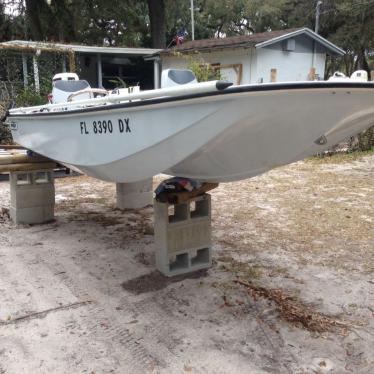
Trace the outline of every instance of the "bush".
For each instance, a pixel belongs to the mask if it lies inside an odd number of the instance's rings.
[[[198,82],[202,82],[222,79],[221,74],[219,68],[215,68],[210,64],[205,61],[201,55],[201,54],[197,53],[193,55],[186,55],[179,52],[174,52],[174,56],[182,57],[186,62],[188,69],[192,70],[196,77]]]
[[[202,82],[222,79],[219,67],[216,69],[210,64],[205,62],[201,56],[194,57],[196,56],[187,56],[187,68],[193,71],[198,81]]]
[[[12,138],[10,129],[1,122],[0,123],[0,144],[11,144],[12,142]],[[0,102],[0,118],[2,118],[4,116],[7,109],[9,103],[4,101],[5,102]]]
[[[367,151],[371,150],[374,146],[374,126],[364,131],[358,135],[358,150],[363,151]]]
[[[34,90],[34,89],[30,87],[26,87],[19,92],[15,99],[15,103],[17,107],[33,106],[46,104],[46,98],[45,98]]]
[[[18,94],[15,99],[15,105],[18,107],[28,106],[41,105],[46,103],[46,99],[41,95],[34,91],[34,88],[28,87],[21,90]],[[12,144],[12,136],[9,127],[0,122],[0,144]],[[0,119],[4,116],[7,109],[11,101],[10,100],[0,102]]]

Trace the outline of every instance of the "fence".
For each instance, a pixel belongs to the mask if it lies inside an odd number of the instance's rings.
[[[53,75],[65,71],[68,65],[71,72],[76,69],[74,52],[51,47],[38,49],[23,46],[7,48],[3,46],[0,49],[0,119],[4,115],[7,108],[11,105],[23,106],[40,104],[47,102],[47,95],[52,89],[51,85]],[[11,142],[11,137],[8,129],[0,124],[0,143],[7,143]]]

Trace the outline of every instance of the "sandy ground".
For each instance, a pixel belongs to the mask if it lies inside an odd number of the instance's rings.
[[[115,189],[113,185],[84,177],[56,179],[56,222],[37,226],[14,226],[7,217],[5,208],[0,219],[0,374],[69,373],[103,374],[108,373],[251,373],[374,373],[374,155],[351,162],[302,162],[278,169],[257,178],[233,184],[223,184],[213,192],[214,265],[209,271],[169,280],[155,272],[151,208],[123,212],[114,209]],[[9,184],[0,182],[0,206],[7,207],[9,203]]]

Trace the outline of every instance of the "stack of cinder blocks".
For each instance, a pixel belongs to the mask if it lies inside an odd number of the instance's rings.
[[[21,224],[35,224],[48,222],[54,219],[55,191],[54,185],[53,170],[46,170],[24,171],[10,173],[10,194],[11,198],[10,205],[10,216],[14,223]]]
[[[211,228],[211,197],[208,193],[200,196],[192,198],[185,202],[177,204],[164,203],[154,200],[154,213],[156,260],[156,266],[159,271],[167,276],[171,276],[194,271],[210,267],[212,259]]]

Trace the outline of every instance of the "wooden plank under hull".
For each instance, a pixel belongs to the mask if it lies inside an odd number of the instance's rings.
[[[28,162],[30,163],[20,163],[12,164],[0,165],[0,173],[25,171],[24,172],[35,170],[55,169],[58,165],[54,162],[42,162],[34,163]]]
[[[21,154],[17,153],[19,154],[13,154],[0,156],[0,165],[16,164],[31,163],[38,163],[51,162],[51,160],[42,156],[29,156],[25,154]]]

